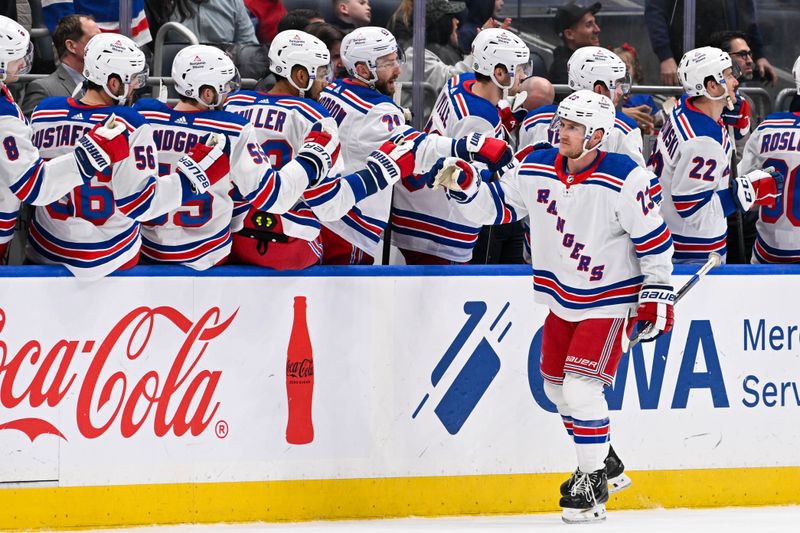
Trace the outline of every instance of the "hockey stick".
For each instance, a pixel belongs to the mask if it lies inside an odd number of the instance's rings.
[[[710,253],[707,261],[692,277],[692,278],[677,291],[676,295],[675,306],[681,300],[686,293],[703,277],[712,269],[721,264],[721,256],[715,252]],[[651,323],[646,326],[643,330],[639,332],[631,339],[627,336],[626,332],[630,317],[630,309],[623,324],[622,347],[622,352],[625,353],[640,343],[645,336],[652,332],[655,326]]]
[[[747,263],[744,235],[744,215],[738,208],[736,213],[737,239],[737,245],[740,251],[743,263]],[[733,126],[731,124],[727,129],[731,144],[732,150],[730,168],[732,181],[738,179],[737,156],[737,150],[735,142],[735,134]]]

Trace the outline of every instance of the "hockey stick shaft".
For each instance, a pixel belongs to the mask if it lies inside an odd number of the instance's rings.
[[[743,219],[744,215],[741,211],[737,210],[736,215],[737,241],[737,246],[740,252],[742,262],[747,263],[744,235],[744,223]],[[737,156],[737,150],[735,142],[735,132],[734,128],[731,124],[727,129],[730,143],[731,143],[731,160],[730,165],[731,179],[735,181],[738,177]]]
[[[676,296],[675,305],[688,293],[690,289],[696,285],[710,270],[721,264],[721,256],[713,251],[710,255],[706,263],[677,291]],[[651,323],[641,331],[632,339],[626,345],[625,340],[627,336],[623,330],[623,352],[626,352],[634,347],[647,335],[652,332],[655,326]]]

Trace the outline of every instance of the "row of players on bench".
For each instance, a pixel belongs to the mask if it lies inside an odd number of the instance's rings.
[[[269,93],[237,91],[238,73],[228,56],[208,46],[188,46],[175,57],[172,73],[181,101],[173,108],[150,98],[126,108],[132,93],[146,83],[145,55],[127,38],[115,34],[96,35],[86,46],[84,95],[78,99],[51,98],[38,105],[29,128],[7,89],[0,114],[3,125],[2,173],[12,194],[0,194],[0,238],[6,247],[12,236],[20,201],[39,206],[31,223],[27,259],[38,264],[63,264],[77,277],[95,279],[143,260],[204,269],[228,260],[285,269],[325,264],[372,263],[391,214],[392,240],[411,263],[468,263],[481,225],[470,220],[448,194],[430,187],[437,179],[456,192],[468,173],[455,166],[455,158],[475,165],[479,180],[510,179],[531,149],[559,145],[559,130],[565,124],[585,130],[580,155],[599,147],[591,135],[600,130],[604,151],[626,154],[642,168],[641,135],[633,122],[613,110],[628,83],[625,64],[611,52],[594,46],[578,50],[569,63],[571,88],[578,90],[568,103],[521,113],[517,91],[529,60],[529,50],[519,38],[503,29],[481,31],[473,46],[474,72],[455,76],[442,91],[424,133],[405,125],[407,114],[390,99],[401,67],[395,38],[384,28],[364,27],[349,34],[342,43],[342,58],[351,77],[328,84],[329,51],[321,41],[301,31],[283,32],[270,48],[270,68],[279,81]],[[735,64],[725,52],[707,47],[687,52],[679,70],[687,93],[662,129],[648,168],[654,172],[647,198],[639,198],[643,211],[659,208],[672,234],[675,261],[702,261],[711,250],[725,254],[726,215],[764,205],[753,261],[774,262],[800,259],[793,204],[783,213],[782,174],[795,175],[792,157],[775,158],[774,151],[791,154],[797,117],[789,114],[768,117],[748,144],[739,178],[729,182],[731,141],[718,119],[724,105],[736,96]],[[29,67],[31,47],[27,32],[12,19],[0,20],[5,83],[12,82]],[[598,150],[598,158],[586,171],[558,177],[577,184],[591,174],[604,154]],[[524,215],[506,207],[494,223],[509,223]],[[517,161],[505,139],[519,133]],[[570,157],[568,148],[560,146],[561,157]],[[601,94],[599,104],[588,92]]]

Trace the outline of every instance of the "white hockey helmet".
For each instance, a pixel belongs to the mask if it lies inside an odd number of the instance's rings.
[[[720,100],[728,97],[727,91],[720,96],[714,97],[707,92],[704,81],[711,76],[718,84],[726,85],[724,71],[728,68],[732,69],[732,75],[738,79],[740,72],[737,63],[732,61],[730,55],[720,49],[712,47],[701,47],[686,52],[682,58],[678,67],[678,74],[684,90],[691,96],[704,96],[712,100]]]
[[[326,79],[333,73],[330,64],[330,53],[325,44],[318,38],[305,32],[297,30],[288,30],[278,33],[270,45],[269,51],[270,71],[277,75],[287,79],[289,83],[299,91],[301,97],[310,89],[315,81],[320,78]],[[291,73],[294,66],[300,66],[306,69],[309,76],[309,81],[305,87],[298,86],[292,78]]]
[[[526,77],[532,73],[532,66],[530,60],[530,50],[518,36],[505,29],[497,28],[491,28],[480,31],[475,38],[472,45],[473,67],[475,72],[488,76],[499,87],[505,90],[511,87],[516,76]],[[511,78],[511,84],[507,86],[502,85],[495,79],[494,70],[499,64],[505,67]]]
[[[209,107],[218,108],[228,94],[237,90],[240,85],[240,76],[232,60],[223,52],[215,47],[204,45],[192,45],[180,50],[173,60],[171,75],[175,83],[175,88],[178,93],[188,98],[192,98]],[[200,100],[200,92],[205,85],[214,89],[217,93],[216,101],[212,104],[206,104]]]
[[[121,105],[126,102],[128,90],[131,85],[135,90],[143,87],[147,83],[148,69],[144,54],[130,38],[121,35],[110,33],[101,33],[91,38],[85,47],[84,69],[83,74],[87,80],[103,87],[104,91]],[[124,87],[123,95],[115,96],[108,88],[108,78],[113,75],[118,76],[122,82]]]
[[[14,20],[4,16],[0,16],[0,81],[5,81],[9,65],[13,61],[21,59],[25,60],[24,65],[14,74],[19,75],[30,73],[32,62],[33,48],[28,31]]]
[[[800,57],[799,55],[794,64],[792,70],[793,77],[795,82],[797,94],[800,94]]]
[[[354,30],[345,36],[341,44],[341,59],[350,75],[374,88],[375,81],[377,81],[377,75],[378,59],[393,53],[397,53],[398,60],[402,62],[402,52],[398,47],[394,36],[385,28],[366,26]],[[365,79],[357,74],[356,67],[357,63],[365,63],[372,76],[370,80]]]
[[[557,130],[561,128],[560,120],[565,119],[581,124],[585,127],[585,132],[582,156],[589,151],[586,146],[596,130],[603,129],[603,136],[599,144],[591,149],[599,147],[609,136],[615,124],[616,114],[614,105],[610,98],[589,90],[582,89],[570,94],[559,105],[556,114],[550,128]]]
[[[593,46],[586,46],[576,49],[568,61],[568,84],[574,90],[584,89],[593,91],[596,82],[602,82],[613,95],[619,86],[625,95],[630,91],[631,79],[625,63],[614,53],[601,47]]]

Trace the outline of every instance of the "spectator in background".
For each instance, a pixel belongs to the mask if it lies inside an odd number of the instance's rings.
[[[499,25],[495,20],[495,15],[497,17],[504,4],[503,0],[466,0],[466,14],[462,18],[458,32],[458,46],[463,55],[467,55],[471,53],[472,42],[480,29],[500,27],[507,30],[510,25],[511,19],[507,18]]]
[[[77,86],[83,83],[84,54],[85,46],[91,38],[101,32],[97,24],[91,16],[71,14],[61,19],[55,29],[53,36],[53,41],[60,63],[56,70],[45,78],[38,79],[28,84],[22,106],[23,113],[29,117],[40,101],[47,97],[60,96],[71,96]]]
[[[568,84],[568,72],[567,63],[573,52],[579,48],[586,46],[599,46],[599,38],[600,30],[595,17],[602,7],[600,3],[596,2],[588,6],[582,6],[573,1],[557,9],[554,21],[554,27],[556,34],[562,39],[562,44],[553,50],[553,61],[549,70],[548,77],[553,84]]]
[[[277,28],[279,33],[288,30],[303,30],[312,23],[316,23],[325,22],[323,15],[318,11],[311,9],[300,8],[291,10],[279,20]]]
[[[726,30],[741,30],[746,34],[748,42],[752,45],[755,63],[755,69],[758,79],[775,84],[776,75],[770,63],[764,56],[763,40],[756,19],[756,10],[754,0],[705,0],[696,3],[695,18],[695,47],[710,45],[710,37],[716,32]],[[653,50],[660,60],[661,82],[665,85],[680,85],[677,75],[677,63],[683,55],[683,0],[645,0],[645,21]]]
[[[457,15],[465,10],[465,3],[446,0],[426,0],[426,43],[423,80],[434,88],[437,95],[450,78],[457,74],[472,70],[470,58],[463,61],[458,46],[458,36],[457,31],[459,24]],[[413,75],[413,49],[410,45],[405,51],[406,63],[405,67],[398,78],[397,82],[411,82]],[[410,107],[411,101],[411,91],[405,91],[402,96],[401,106]],[[425,101],[425,116],[427,117],[433,105],[433,101]]]
[[[636,121],[645,134],[654,134],[654,128],[659,128],[663,122],[663,114],[659,114],[660,109],[652,95],[640,93],[635,94],[631,93],[624,96],[622,112]],[[612,51],[618,55],[626,65],[627,71],[631,76],[632,85],[642,85],[644,81],[641,65],[638,59],[638,51],[626,42],[620,47],[616,48]]]
[[[796,90],[796,94],[793,98],[790,103],[789,111],[795,113],[800,112],[800,57],[799,55],[793,66],[792,72],[795,84]]]
[[[242,0],[148,0],[148,9],[156,24],[162,23],[166,21],[177,21],[184,25],[198,37],[199,43],[216,45],[232,43],[244,45],[251,45],[258,44],[254,28],[247,10]]]
[[[48,1],[44,0],[42,4],[43,15],[45,23],[51,35],[54,35],[59,21],[66,16],[73,14],[91,15],[102,32],[119,32],[119,2],[112,0],[54,0]],[[145,14],[145,0],[131,0],[131,12],[133,16],[131,27],[131,38],[139,48],[152,41],[148,20]]]
[[[287,13],[285,8],[280,0],[244,0],[245,7],[248,9],[257,22],[257,28],[256,33],[258,41],[263,44],[269,44],[279,31],[278,27],[279,21],[283,19]]]
[[[333,0],[333,19],[329,22],[346,34],[358,27],[368,26],[371,21],[371,10],[369,0]]]
[[[413,30],[412,26],[413,20],[413,4],[414,0],[401,0],[400,4],[392,15],[387,23],[387,29],[394,35],[400,49],[405,49],[410,46],[413,36]]]
[[[324,22],[314,22],[305,27],[304,31],[321,40],[329,50],[333,73],[334,78],[342,78],[348,75],[341,58],[340,49],[344,34],[336,27]]]

